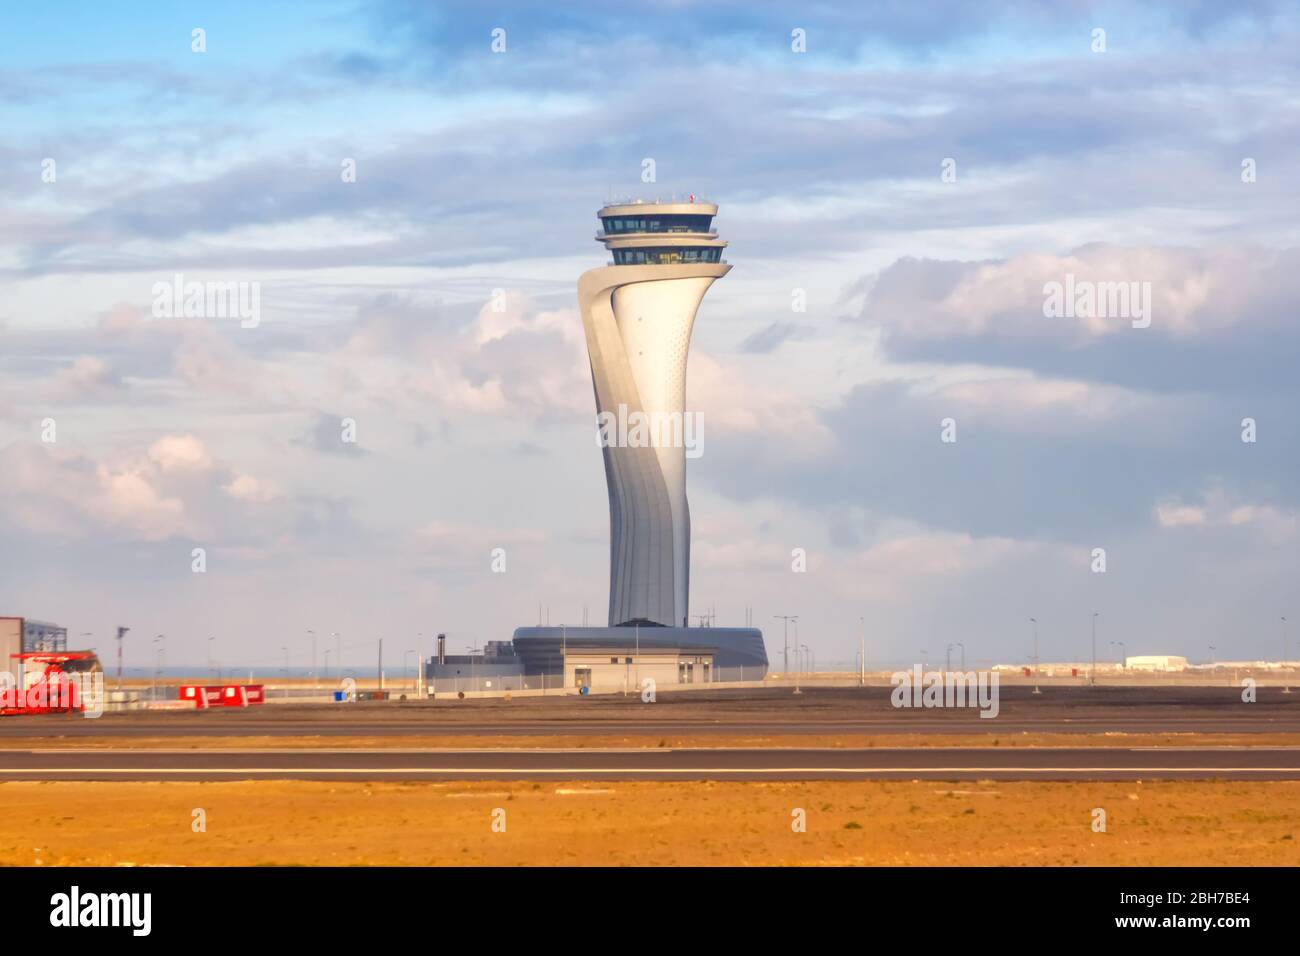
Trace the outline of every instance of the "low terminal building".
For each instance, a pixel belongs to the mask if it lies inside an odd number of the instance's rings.
[[[67,628],[52,623],[15,616],[0,616],[0,674],[9,675],[0,678],[0,684],[25,687],[43,678],[52,669],[64,674],[93,673],[103,670],[98,656],[91,650],[69,650],[67,646]]]
[[[510,641],[487,641],[481,653],[447,654],[445,633],[437,636],[437,655],[426,662],[424,676],[428,681],[466,680],[481,681],[497,679],[501,681],[522,675],[520,662]]]
[[[763,680],[769,665],[761,632],[757,628],[685,627],[623,625],[614,627],[522,627],[515,630],[512,643],[526,674],[563,674],[567,686],[578,686],[579,670],[590,670],[589,678],[595,687],[623,683],[619,669],[654,673],[657,684],[693,684],[729,680]]]
[[[28,619],[24,620],[24,636],[23,640],[25,652],[61,652],[67,650],[67,628],[47,622]]]
[[[15,616],[0,617],[0,670],[14,671],[13,658],[20,654],[39,653],[58,653],[67,651],[67,628],[47,622]]]
[[[515,630],[512,641],[488,641],[480,653],[447,655],[445,635],[438,635],[438,653],[424,664],[424,675],[432,691],[542,689],[563,687],[581,689],[635,689],[648,677],[658,686],[703,684],[721,681],[763,680],[769,666],[760,630],[753,628],[634,626],[615,627],[526,627]]]
[[[658,685],[712,683],[715,649],[696,646],[686,650],[674,647],[660,647],[642,648],[640,652],[619,646],[600,647],[577,646],[563,650],[564,686],[580,688],[640,688],[647,679]]]
[[[10,657],[17,654],[43,652],[63,652],[67,650],[67,628],[51,623],[17,616],[9,617],[0,617],[0,670],[6,669]]]

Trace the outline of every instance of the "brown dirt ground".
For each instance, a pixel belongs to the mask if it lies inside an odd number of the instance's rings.
[[[612,783],[353,783],[271,781],[250,783],[0,782],[0,865],[446,865],[1196,865],[1300,865],[1300,782],[1137,783],[736,782]],[[793,808],[807,811],[807,832],[791,832]],[[1092,832],[1092,810],[1107,810],[1107,833]],[[192,832],[192,809],[206,811],[206,832]],[[495,808],[506,810],[506,833],[492,832]]]

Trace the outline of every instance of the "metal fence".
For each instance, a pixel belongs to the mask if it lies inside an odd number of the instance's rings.
[[[524,692],[561,694],[566,691],[562,676],[557,673],[545,674],[503,673],[495,669],[489,673],[427,679],[417,686],[413,676],[388,677],[384,682],[384,689],[389,699],[426,697],[432,694],[445,695],[469,694],[488,695]],[[278,683],[273,679],[254,681],[263,685],[267,702],[305,702],[332,699],[338,691],[372,692],[379,685],[374,677],[356,678],[346,684],[341,680],[322,676],[318,683]],[[702,689],[712,685],[764,682],[769,670],[764,666],[711,668],[706,682],[697,671],[691,683],[657,681],[656,690],[679,690]],[[131,688],[132,698],[143,703],[174,701],[179,698],[179,683],[170,680]],[[590,690],[594,693],[638,692],[640,688],[634,667],[625,680],[592,684]],[[569,694],[578,691],[570,676]],[[110,679],[106,688],[113,691],[116,686]]]

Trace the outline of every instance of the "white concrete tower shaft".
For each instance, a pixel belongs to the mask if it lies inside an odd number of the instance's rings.
[[[638,419],[666,425],[649,444],[638,441],[635,429],[607,431],[603,451],[610,502],[611,554],[609,625],[638,622],[685,627],[689,616],[690,523],[686,492],[686,428],[685,389],[689,345],[698,306],[712,283],[731,269],[719,259],[725,243],[710,228],[716,205],[692,203],[630,203],[607,206],[599,212],[605,229],[597,236],[613,253],[615,264],[583,273],[579,281],[579,300],[590,357],[597,410],[608,420],[633,423]]]

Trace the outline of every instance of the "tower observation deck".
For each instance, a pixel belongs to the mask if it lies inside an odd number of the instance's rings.
[[[718,210],[715,203],[654,203],[632,202],[605,206],[598,213],[603,227],[596,237],[610,250],[615,265],[669,264],[702,262],[717,263],[721,261],[721,251],[728,243],[719,239],[711,224]]]

